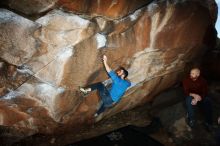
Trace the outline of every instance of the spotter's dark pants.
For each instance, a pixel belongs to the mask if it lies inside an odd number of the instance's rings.
[[[197,102],[197,105],[192,105],[191,103],[193,98],[192,96],[187,96],[186,99],[186,106],[188,115],[188,119],[191,120],[195,120],[194,117],[195,119],[194,115],[195,117],[194,108],[198,105],[202,109],[205,115],[205,122],[211,125],[212,125],[212,107],[210,99],[211,98],[205,97],[200,101]]]

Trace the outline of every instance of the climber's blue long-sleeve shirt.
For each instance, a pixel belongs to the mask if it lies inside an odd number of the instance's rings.
[[[116,102],[118,102],[120,99],[124,94],[126,90],[131,84],[129,81],[121,79],[115,72],[111,70],[108,74],[109,74],[109,75],[112,80],[112,86],[110,90],[109,89],[110,97],[111,95],[113,101]]]

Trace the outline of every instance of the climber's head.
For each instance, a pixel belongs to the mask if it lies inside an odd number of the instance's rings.
[[[125,68],[120,66],[116,71],[117,75],[123,79],[124,79],[128,76],[128,72]]]

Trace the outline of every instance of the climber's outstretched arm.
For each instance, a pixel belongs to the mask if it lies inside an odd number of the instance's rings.
[[[103,61],[105,68],[108,73],[112,70],[107,63],[107,58],[104,54],[103,56]]]

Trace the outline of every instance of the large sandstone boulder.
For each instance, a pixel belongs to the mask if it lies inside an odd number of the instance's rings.
[[[96,29],[96,25],[88,20],[82,18],[76,15],[72,14],[65,13],[59,10],[55,10],[35,21],[40,24],[41,24],[41,28],[37,34],[38,38],[41,42],[41,52],[35,57],[27,63],[32,69],[36,73],[35,76],[40,79],[50,83],[60,85],[62,77],[65,70],[63,67],[70,57],[74,55],[75,51],[74,46],[84,40],[90,37],[95,33]]]
[[[121,18],[148,4],[154,0],[119,0],[121,1],[113,0],[83,0],[79,1],[73,0],[34,0],[30,1],[26,0],[6,0],[2,2],[0,2],[0,4],[2,3],[10,8],[20,12],[27,15],[40,15],[56,7],[56,8],[60,8],[77,13],[90,15],[95,16],[103,16],[114,19]]]
[[[119,0],[121,1],[115,0],[96,0],[84,1],[86,0],[81,1],[63,0],[59,0],[57,4],[59,6],[66,10],[86,14],[88,14],[92,16],[103,16],[103,15],[111,19],[114,19],[121,18],[150,3],[153,0],[138,0],[140,1],[134,0]]]
[[[25,14],[30,15],[39,14],[47,11],[52,9],[55,5],[57,1],[58,0],[30,0],[32,1],[24,0],[18,0],[20,1],[14,0],[7,0],[3,2],[3,3],[7,5],[11,8],[21,12]]]
[[[17,66],[21,65],[29,60],[37,50],[37,47],[38,43],[36,39],[34,39],[34,32],[39,26],[38,24],[34,22],[20,16],[10,11],[4,9],[0,9],[0,28],[1,26],[0,33],[1,33],[0,38],[0,42],[1,46],[0,47],[0,54],[3,59],[11,64],[17,65]]]
[[[0,89],[1,98],[0,123],[2,125],[11,127],[13,133],[19,133],[13,135],[17,141],[27,136],[38,133],[56,135],[69,131],[76,133],[86,125],[92,121],[96,122],[120,112],[125,111],[144,104],[153,100],[155,95],[177,83],[180,80],[186,64],[198,57],[211,45],[205,38],[216,36],[211,33],[207,33],[210,27],[214,27],[214,21],[215,10],[206,5],[209,1],[157,1],[131,1],[130,5],[125,5],[129,1],[97,1],[90,5],[86,3],[64,0],[58,2],[66,11],[55,9],[34,21],[29,20],[5,9],[1,9],[0,16],[0,25],[5,26],[0,28],[2,33],[1,37],[5,39],[1,44],[1,62],[0,67],[2,79]],[[101,58],[104,54],[108,56],[109,64],[114,70],[120,65],[124,66],[128,69],[129,73],[128,79],[132,82],[132,87],[128,89],[120,102],[112,108],[107,110],[96,119],[92,117],[99,105],[99,98],[95,92],[89,95],[84,99],[79,92],[77,87],[100,81],[106,80],[107,76],[102,63]],[[28,134],[21,136],[18,134],[24,131]],[[76,140],[77,135],[71,137],[72,142]],[[67,8],[69,2],[75,7]],[[88,133],[82,137],[86,137],[90,134]],[[17,31],[22,33],[17,35]],[[15,24],[19,24],[18,28]],[[6,113],[10,113],[11,117]],[[63,140],[63,145],[66,144]]]

